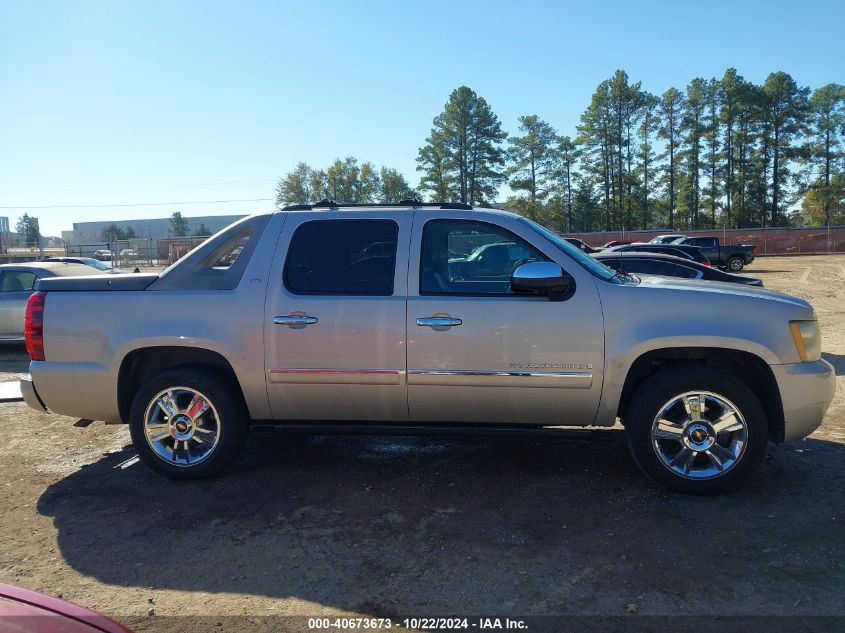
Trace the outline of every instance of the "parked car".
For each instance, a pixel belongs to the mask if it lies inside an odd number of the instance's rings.
[[[696,247],[700,249],[713,265],[735,272],[740,271],[755,259],[757,252],[757,247],[751,244],[730,246],[722,246],[718,237],[695,237],[679,236],[671,245],[683,245]]]
[[[100,261],[112,261],[113,257],[113,253],[109,250],[105,249],[100,249],[93,252],[93,257]]]
[[[403,205],[303,205],[243,218],[201,245],[163,273],[42,280],[28,303],[26,325],[31,374],[20,381],[22,395],[30,408],[72,417],[128,424],[134,446],[144,463],[159,473],[178,479],[197,479],[218,473],[241,451],[253,420],[289,428],[357,432],[477,431],[480,425],[526,433],[549,426],[611,426],[622,420],[634,458],[647,475],[674,490],[705,495],[736,485],[762,462],[769,442],[796,441],[818,428],[836,390],[834,368],[821,357],[821,335],[813,308],[805,300],[759,288],[662,277],[621,275],[534,222],[512,213],[463,205],[409,202]],[[457,260],[449,255],[471,240],[508,257],[513,244],[522,251],[513,268],[490,266],[482,256]],[[377,242],[392,244],[377,257],[353,257]],[[229,267],[216,265],[236,245],[243,245],[240,255]]]
[[[590,254],[594,253],[598,251],[581,240],[577,238],[566,237],[565,240],[580,250],[585,253]]]
[[[624,245],[633,243],[632,241],[620,240],[612,240],[605,243],[602,247],[603,249],[610,248],[616,246]]]
[[[514,242],[493,242],[476,247],[467,257],[448,257],[450,273],[454,278],[469,276],[480,278],[500,279],[504,276],[509,276],[518,262],[530,257],[530,252],[521,245]]]
[[[102,614],[61,599],[10,585],[0,583],[0,630],[17,633],[43,633],[50,632],[73,633],[132,633],[129,629]]]
[[[673,233],[671,234],[665,234],[656,236],[650,240],[649,240],[648,244],[669,244],[674,242],[680,237],[686,237],[677,233]]]
[[[133,259],[139,256],[135,249],[128,248],[120,250],[119,256],[123,259]]]
[[[102,261],[93,258],[83,257],[64,256],[60,257],[51,257],[40,260],[43,262],[59,262],[81,264],[91,267],[99,271],[108,273],[117,274],[126,273],[127,271],[113,266]]]
[[[607,249],[603,252],[636,252],[659,253],[676,256],[689,258],[705,266],[710,266],[711,264],[707,257],[702,253],[701,249],[691,246],[672,244],[633,243],[626,245],[618,246]]]
[[[754,277],[729,273],[710,266],[705,266],[690,259],[657,253],[631,252],[606,252],[593,254],[597,260],[615,270],[627,273],[657,275],[733,283],[755,286],[763,286],[762,280]]]
[[[27,301],[33,292],[38,281],[46,278],[60,276],[80,276],[98,274],[92,267],[71,263],[37,262],[0,265],[0,340],[22,340],[24,335],[24,317]]]

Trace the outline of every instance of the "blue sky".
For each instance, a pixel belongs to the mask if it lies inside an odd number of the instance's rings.
[[[175,209],[188,216],[251,212],[274,207],[270,200],[181,206],[161,202],[272,199],[275,182],[300,159],[319,167],[347,155],[399,168],[416,185],[415,155],[452,89],[465,83],[487,99],[508,131],[514,131],[519,114],[538,114],[564,133],[572,134],[595,86],[621,67],[653,93],[684,86],[694,76],[720,76],[729,65],[757,83],[773,70],[787,70],[803,86],[845,82],[845,3],[828,1],[586,2],[486,1],[418,2],[360,0],[343,2],[313,1],[162,2],[146,1],[57,2],[1,0],[0,5],[0,203],[0,213],[14,220],[26,210],[40,219],[43,234],[55,235],[75,221],[167,216]],[[77,208],[35,209],[51,205],[81,205]],[[152,206],[119,207],[115,204],[148,204]]]

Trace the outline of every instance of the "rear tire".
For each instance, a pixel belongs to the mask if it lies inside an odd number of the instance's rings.
[[[730,271],[735,273],[740,272],[743,268],[745,264],[744,260],[740,257],[730,257],[727,262],[727,267]]]
[[[639,466],[653,480],[676,492],[706,495],[719,493],[736,486],[756,469],[764,458],[768,440],[766,416],[756,396],[737,379],[705,367],[688,367],[659,372],[643,383],[634,394],[625,417],[626,434],[632,455]]]
[[[215,475],[232,462],[241,450],[249,434],[249,421],[247,411],[235,387],[224,376],[201,369],[182,368],[166,371],[156,376],[140,388],[132,402],[129,424],[133,444],[144,463],[158,473],[173,479],[201,479]]]

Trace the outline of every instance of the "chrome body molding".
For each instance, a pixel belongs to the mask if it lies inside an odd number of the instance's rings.
[[[401,370],[395,369],[368,368],[286,368],[282,369],[269,369],[268,374],[270,383],[302,383],[325,384],[359,384],[382,385],[400,385]]]
[[[585,371],[565,371],[561,372],[525,370],[460,370],[438,369],[408,369],[408,385],[467,386],[494,387],[555,387],[577,389],[588,389],[592,387],[593,373]]]

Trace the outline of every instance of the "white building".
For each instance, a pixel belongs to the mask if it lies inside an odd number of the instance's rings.
[[[101,238],[103,229],[113,224],[124,231],[128,228],[132,228],[137,238],[158,240],[163,238],[174,237],[167,231],[170,227],[170,217],[166,218],[104,221],[73,223],[73,231],[62,231],[62,236],[70,245],[77,245],[103,243]],[[216,216],[184,217],[188,224],[189,234],[192,234],[203,225],[208,229],[208,234],[213,234],[246,215],[231,215],[229,216]]]

